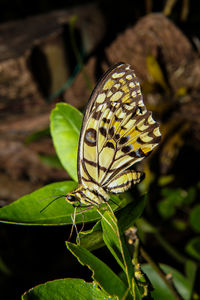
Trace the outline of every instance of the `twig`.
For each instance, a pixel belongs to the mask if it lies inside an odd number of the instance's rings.
[[[175,287],[172,280],[171,279],[167,279],[166,275],[160,268],[151,258],[141,246],[140,248],[140,252],[141,254],[144,258],[152,267],[165,283],[170,290],[173,294],[176,300],[183,300],[183,299],[178,292]]]

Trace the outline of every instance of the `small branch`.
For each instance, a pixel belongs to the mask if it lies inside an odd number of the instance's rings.
[[[151,258],[141,246],[140,249],[141,254],[143,257],[152,267],[165,283],[170,290],[173,294],[176,300],[183,300],[183,299],[178,292],[175,287],[172,280],[171,279],[167,279],[166,275],[160,268]]]

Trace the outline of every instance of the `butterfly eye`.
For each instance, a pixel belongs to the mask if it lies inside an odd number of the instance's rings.
[[[79,198],[78,200],[77,197],[71,194],[70,194],[66,196],[67,203],[68,201],[71,205],[72,204],[73,207],[80,207],[81,205]]]
[[[69,195],[67,195],[67,201],[71,202],[72,203],[76,202],[76,200],[75,196]]]

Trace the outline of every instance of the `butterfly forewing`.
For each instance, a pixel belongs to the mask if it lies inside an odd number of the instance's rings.
[[[125,170],[148,155],[159,142],[161,136],[158,125],[153,119],[151,113],[146,108],[143,102],[140,85],[133,71],[128,64],[120,63],[111,68],[101,79],[94,90],[90,98],[84,117],[79,141],[78,164],[78,171],[79,185],[102,196],[106,192],[122,192],[128,189],[132,183],[136,183],[140,181],[141,173],[135,171]]]
[[[158,124],[154,121],[144,105],[139,83],[129,65],[127,64],[120,64],[108,71],[95,89],[92,95],[84,118],[80,141],[79,152],[79,180],[81,184],[83,178],[92,180],[102,185],[111,177],[113,179],[113,174],[117,175],[134,163],[139,161],[149,154],[153,148],[157,145],[160,139],[160,134]]]

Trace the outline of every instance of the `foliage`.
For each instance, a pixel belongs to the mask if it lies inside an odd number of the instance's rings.
[[[81,279],[62,279],[51,281],[37,286],[29,290],[23,295],[21,299],[49,299],[49,294],[51,299],[134,299],[139,300],[145,297],[156,299],[179,299],[179,293],[182,298],[187,300],[191,297],[196,271],[196,263],[183,257],[182,262],[186,267],[186,275],[184,276],[170,266],[160,265],[166,274],[172,274],[176,290],[167,280],[154,265],[148,256],[143,255],[148,263],[140,268],[137,235],[128,234],[128,243],[123,234],[125,230],[132,228],[137,220],[139,236],[141,234],[141,240],[145,240],[145,233],[150,232],[159,238],[159,231],[143,219],[139,219],[144,209],[147,198],[141,195],[139,201],[133,200],[128,193],[120,196],[112,197],[108,205],[103,205],[98,210],[94,208],[83,212],[78,211],[75,221],[77,225],[83,221],[82,214],[84,214],[84,223],[93,222],[92,229],[79,233],[78,239],[80,246],[66,241],[67,249],[78,259],[81,264],[86,265],[92,270],[92,283],[88,283]],[[67,193],[75,188],[77,184],[76,168],[77,164],[77,149],[82,117],[81,113],[70,105],[61,103],[51,112],[51,133],[58,157],[62,165],[71,176],[74,181],[67,181],[50,184],[34,192],[19,199],[10,205],[0,209],[0,221],[6,223],[29,225],[64,225],[73,223],[71,216],[74,214],[74,208],[63,199]],[[170,189],[166,187],[161,188],[162,199],[158,206],[161,217],[168,219],[176,214],[176,210],[193,202],[195,198],[196,186],[186,191],[179,189]],[[121,269],[121,273],[117,274],[106,264],[90,252],[104,245],[105,244]],[[199,260],[200,239],[196,237],[187,244],[186,251],[195,259]],[[199,212],[199,204],[192,209],[189,222],[195,233],[200,231],[198,216]],[[167,244],[169,250],[175,255],[172,248]],[[154,288],[153,292],[149,280],[150,280]],[[164,243],[160,236],[160,241]]]

